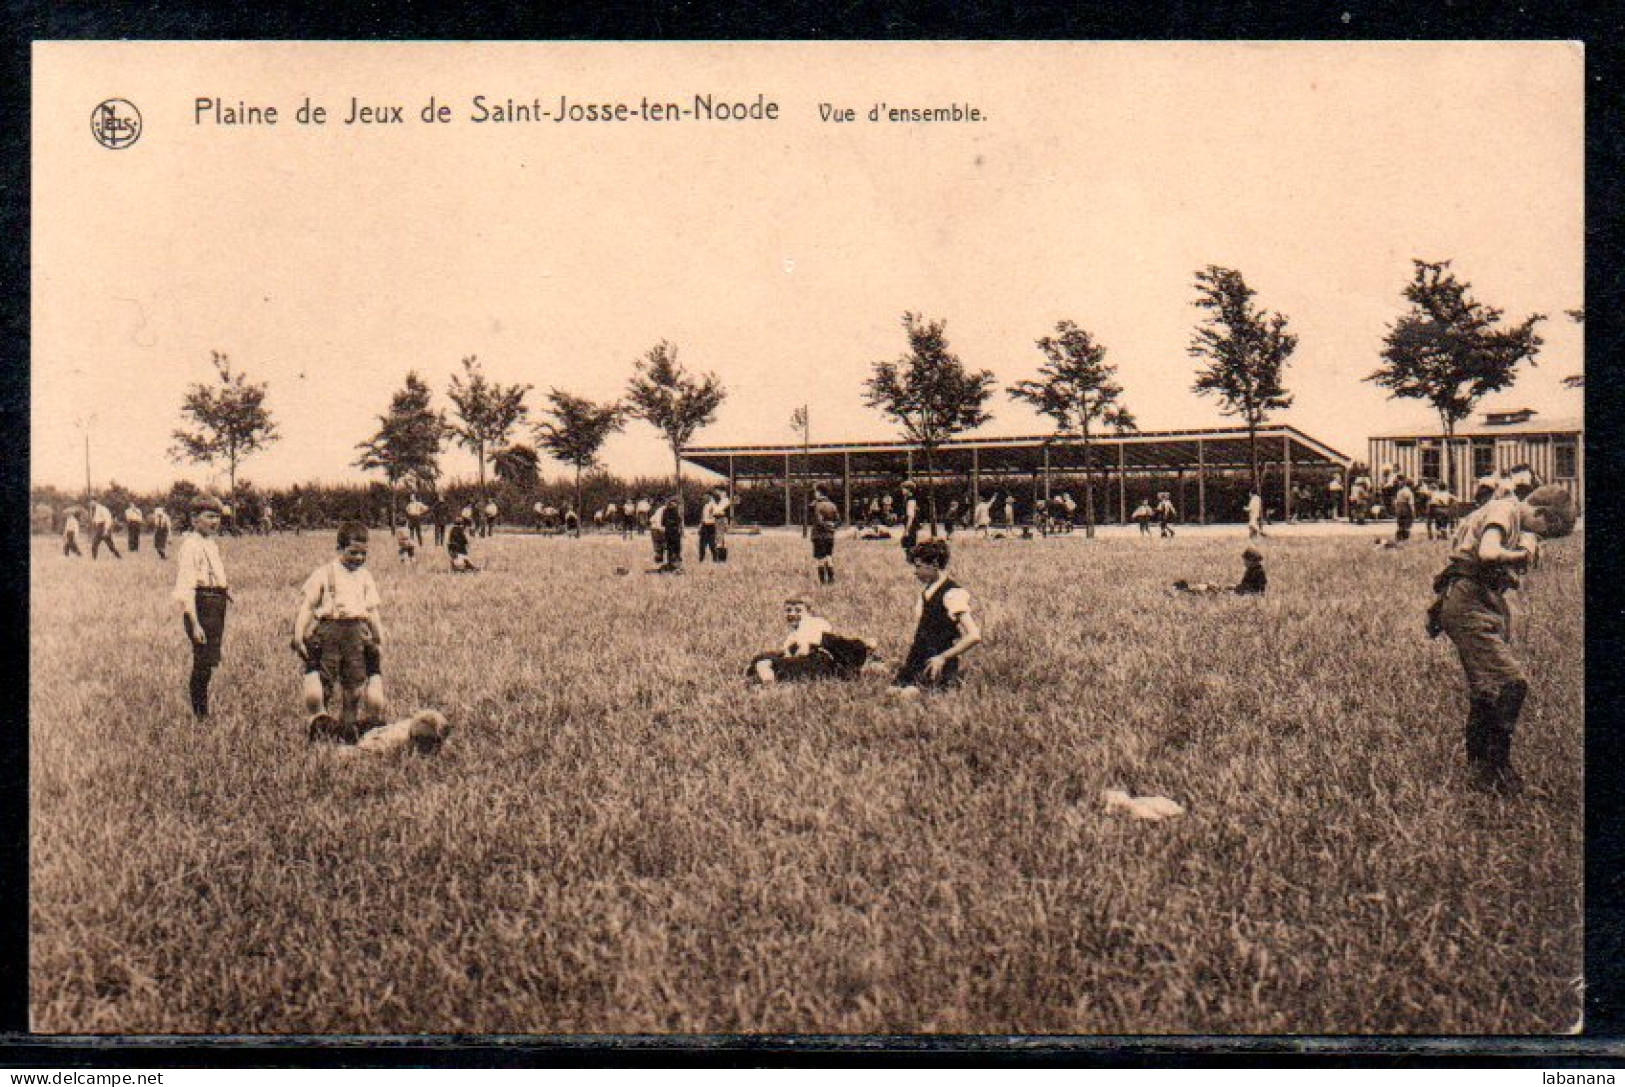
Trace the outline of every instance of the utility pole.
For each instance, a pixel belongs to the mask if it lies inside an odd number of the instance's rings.
[[[87,416],[78,417],[74,421],[74,425],[82,431],[84,444],[85,482],[85,501],[89,503],[92,493],[92,483],[90,453],[90,433],[97,421],[95,413]]]
[[[802,526],[804,539],[810,530],[811,503],[810,464],[810,406],[805,404],[793,411],[791,420],[792,428],[800,431],[803,441],[803,517]]]

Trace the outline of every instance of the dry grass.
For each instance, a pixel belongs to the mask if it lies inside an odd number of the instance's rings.
[[[1526,775],[1543,795],[1510,804],[1465,793],[1458,780],[1462,684],[1449,645],[1425,640],[1421,612],[1439,548],[1377,551],[1364,538],[1273,540],[1268,600],[1175,600],[1163,588],[1176,577],[1233,579],[1242,543],[1237,539],[969,541],[956,548],[955,575],[974,592],[987,636],[962,693],[905,707],[882,698],[881,681],[748,693],[738,675],[750,653],[776,643],[782,592],[813,584],[804,542],[784,536],[734,540],[734,563],[676,579],[612,573],[647,566],[644,541],[499,538],[484,547],[494,568],[475,579],[375,559],[393,640],[385,660],[393,708],[441,707],[459,730],[439,759],[343,760],[303,744],[294,661],[283,645],[302,576],[331,553],[327,536],[225,542],[237,596],[211,725],[195,726],[184,707],[185,645],[166,596],[173,569],[145,552],[122,563],[63,560],[42,540],[32,555],[32,1011],[38,1032],[1269,1032],[1563,1032],[1577,1023],[1581,953],[1582,543],[1557,544],[1532,582],[1521,640],[1536,680],[1518,747]],[[819,592],[838,629],[875,635],[894,659],[905,648],[913,583],[893,543],[840,543],[841,583]],[[1099,793],[1112,786],[1179,799],[1190,814],[1165,825],[1107,815]]]

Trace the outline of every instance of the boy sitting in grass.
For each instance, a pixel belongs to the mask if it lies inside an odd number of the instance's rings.
[[[784,600],[784,614],[789,632],[779,652],[760,654],[750,662],[746,673],[748,681],[765,685],[823,678],[854,679],[868,666],[879,661],[873,641],[837,635],[828,620],[818,614],[810,597],[798,594]]]
[[[383,722],[384,706],[380,647],[383,640],[379,594],[371,572],[364,568],[368,554],[368,530],[357,522],[342,523],[337,534],[338,558],[317,568],[306,581],[293,627],[292,646],[303,662],[303,693],[305,709],[310,714],[309,739],[355,743],[366,728]],[[335,690],[341,695],[337,720],[330,711]]]
[[[1267,579],[1263,563],[1263,556],[1256,548],[1248,547],[1243,551],[1244,571],[1241,581],[1233,587],[1206,583],[1191,583],[1183,579],[1174,582],[1173,588],[1176,592],[1196,594],[1217,594],[1232,593],[1236,595],[1263,595],[1267,589]]]
[[[930,539],[917,544],[910,556],[910,563],[917,581],[924,587],[915,605],[916,631],[909,653],[893,682],[900,694],[918,694],[921,688],[943,688],[959,684],[960,657],[982,641],[981,632],[972,612],[970,594],[950,579],[947,572],[950,556],[948,544],[942,539]]]

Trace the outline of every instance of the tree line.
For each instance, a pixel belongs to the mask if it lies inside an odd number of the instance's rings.
[[[658,430],[672,453],[676,492],[682,496],[682,453],[699,431],[713,422],[728,393],[715,373],[691,373],[679,360],[678,347],[664,340],[636,358],[622,398],[601,404],[554,386],[537,418],[531,420],[531,384],[504,384],[487,376],[477,356],[466,356],[445,389],[450,411],[435,408],[430,389],[415,370],[408,373],[369,437],[358,443],[355,467],[381,475],[393,518],[396,496],[404,490],[440,491],[440,457],[448,441],[473,454],[477,475],[472,495],[483,505],[495,483],[511,494],[543,491],[539,465],[543,454],[574,471],[573,507],[587,516],[590,502],[584,482],[603,469],[599,454],[606,439],[636,419]],[[1519,363],[1534,360],[1543,342],[1536,330],[1542,313],[1508,325],[1501,310],[1478,301],[1446,261],[1416,261],[1402,295],[1409,308],[1387,328],[1379,367],[1365,378],[1397,398],[1427,401],[1449,438],[1482,397],[1512,386]],[[1292,405],[1284,374],[1299,344],[1284,314],[1262,308],[1239,270],[1210,264],[1195,274],[1196,307],[1202,312],[1186,352],[1199,363],[1191,391],[1216,400],[1220,413],[1238,419],[1247,429],[1252,485],[1261,488],[1257,433],[1274,413]],[[921,455],[929,481],[943,444],[988,422],[996,385],[991,371],[968,368],[948,344],[945,321],[908,311],[901,319],[907,348],[894,359],[875,361],[864,385],[864,403],[881,413]],[[1134,431],[1136,423],[1103,343],[1073,320],[1063,320],[1034,344],[1044,359],[1034,378],[1015,382],[1006,393],[1052,422],[1054,439],[1082,447],[1085,530],[1092,534],[1096,520],[1091,441],[1099,435]],[[279,439],[265,384],[252,381],[218,350],[212,354],[215,379],[188,387],[170,453],[174,460],[226,468],[230,496],[239,495],[238,469],[245,460]],[[927,486],[928,511],[938,521],[935,489]],[[806,414],[798,414],[795,424],[807,440]]]

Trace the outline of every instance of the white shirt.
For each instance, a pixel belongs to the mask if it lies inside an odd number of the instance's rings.
[[[949,615],[956,620],[971,609],[971,598],[967,590],[959,585],[945,593],[942,603]],[[914,615],[917,622],[922,617],[926,599],[939,590],[948,577],[945,570],[933,583],[922,591],[915,603]]]
[[[648,499],[640,499],[636,505],[637,512],[642,513],[646,513],[650,511],[650,505]]]
[[[171,523],[166,511],[161,507],[154,510],[151,518],[153,527],[166,529],[170,528]]]
[[[701,525],[715,525],[717,514],[717,506],[715,500],[708,498],[702,506],[701,513]]]
[[[194,590],[201,587],[225,588],[228,584],[224,565],[215,539],[192,532],[183,537],[177,556],[177,574],[173,597],[184,603],[189,601]]]
[[[307,580],[303,588],[305,602],[312,606],[314,616],[318,619],[363,619],[380,606],[380,597],[371,571],[364,567],[352,571],[336,559],[317,568]]]
[[[1261,519],[1263,511],[1263,502],[1261,496],[1257,495],[1251,495],[1247,504],[1247,512],[1250,520],[1257,520]]]
[[[93,505],[92,518],[92,525],[106,528],[112,525],[112,515],[110,510],[102,504],[98,502]]]
[[[485,513],[488,518],[493,518],[497,516],[499,511],[497,505],[493,502],[488,502],[485,508]]]
[[[124,516],[127,523],[139,524],[143,522],[144,518],[142,513],[138,506],[132,505],[126,508]]]
[[[79,532],[79,523],[76,515],[70,514],[66,517],[64,525],[64,535],[77,536]]]
[[[803,615],[798,625],[787,637],[783,646],[783,654],[787,656],[806,656],[826,633],[833,633],[833,628],[827,619],[814,615]]]
[[[409,517],[420,518],[428,512],[427,508],[421,501],[413,500],[406,506],[406,512]]]

